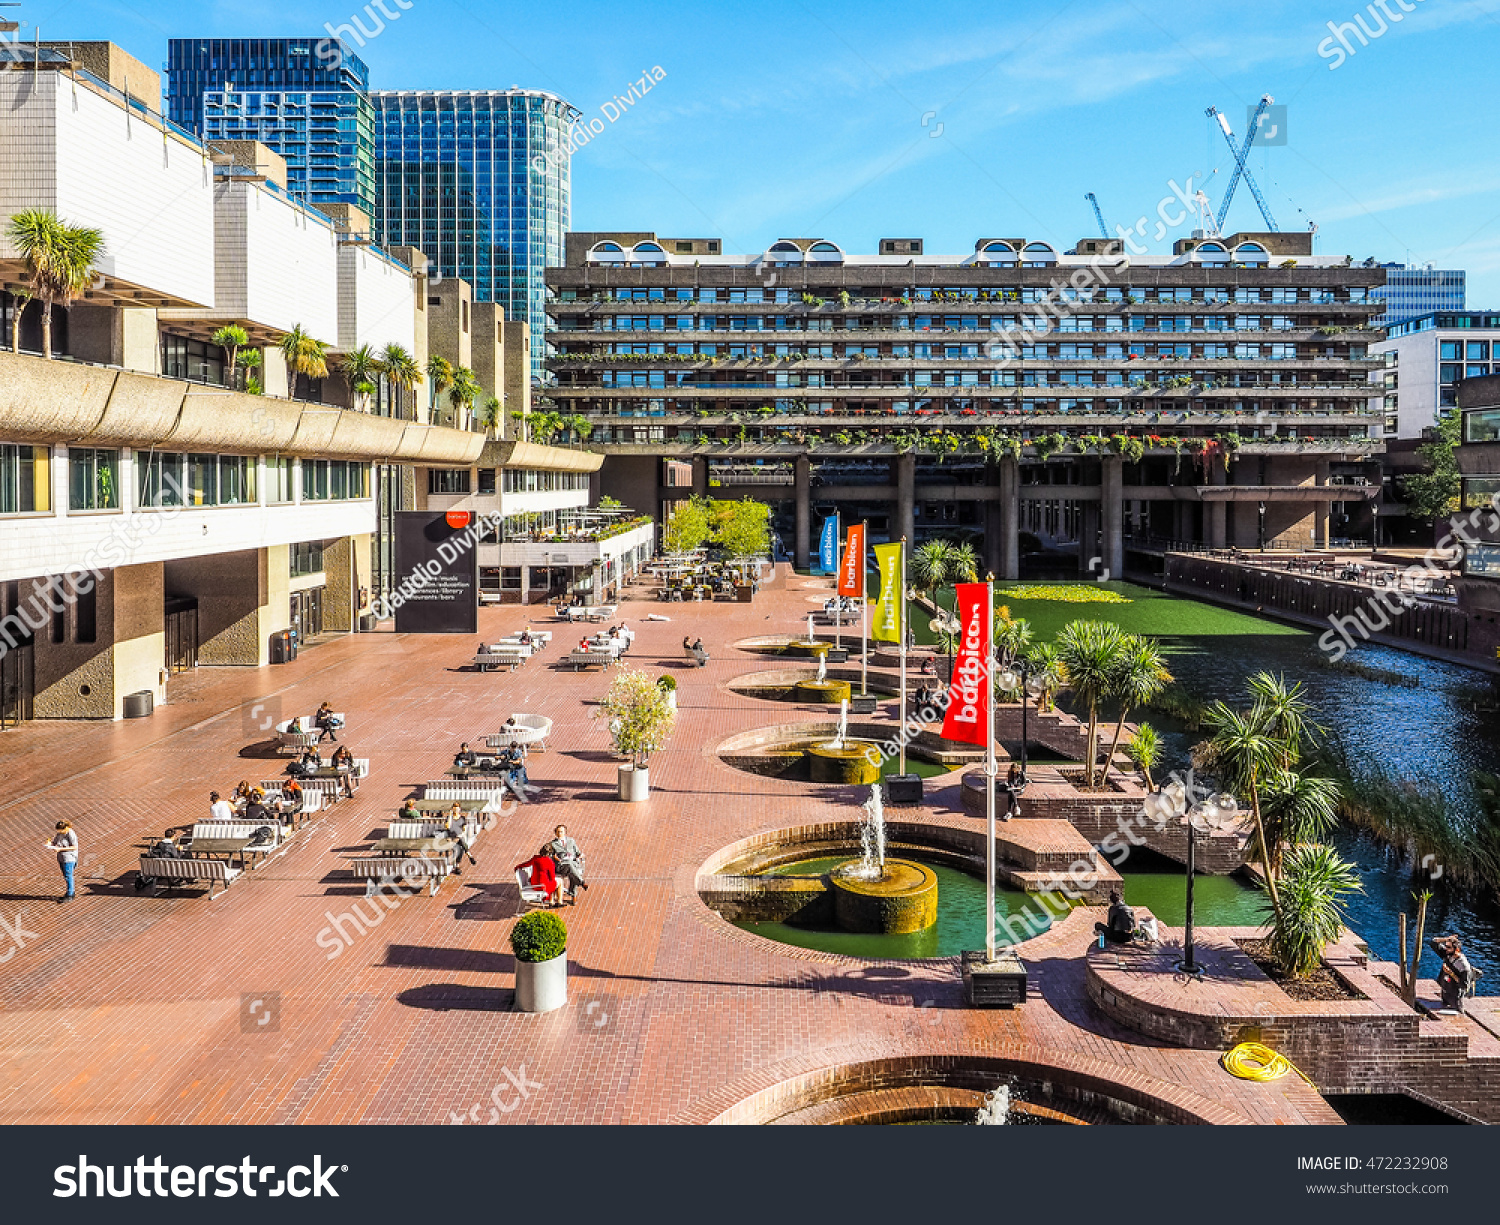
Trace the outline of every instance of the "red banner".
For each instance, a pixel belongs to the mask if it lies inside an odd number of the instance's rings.
[[[955,658],[948,706],[941,733],[946,739],[983,746],[987,743],[987,704],[991,699],[991,686],[988,682],[991,657],[992,617],[988,583],[967,583],[957,585],[957,613],[961,628]]]
[[[865,525],[859,524],[848,527],[846,548],[839,569],[837,592],[838,596],[864,597],[866,572],[865,561]]]

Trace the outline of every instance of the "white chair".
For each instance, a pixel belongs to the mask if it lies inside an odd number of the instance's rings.
[[[538,888],[531,887],[531,868],[516,869],[516,877],[519,889],[521,905],[517,913],[522,913],[527,907],[547,904],[551,899],[550,895]]]

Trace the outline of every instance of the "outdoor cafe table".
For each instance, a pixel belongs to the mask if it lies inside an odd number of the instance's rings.
[[[383,837],[373,845],[374,852],[397,852],[405,854],[419,854],[427,852],[452,851],[456,845],[453,839],[446,835],[436,835],[424,838],[401,838]]]
[[[448,813],[456,803],[464,813],[485,813],[496,800],[475,797],[456,800],[418,800],[415,806],[420,813]],[[503,790],[504,786],[497,786],[496,790]]]
[[[251,838],[196,838],[191,845],[191,850],[194,857],[212,857],[216,855],[223,855],[227,864],[238,854],[242,871],[245,866],[245,849],[251,845]],[[266,849],[270,850],[271,846],[267,844]]]

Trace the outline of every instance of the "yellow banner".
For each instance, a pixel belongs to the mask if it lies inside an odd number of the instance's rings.
[[[900,542],[874,546],[880,582],[880,591],[874,614],[871,633],[873,640],[900,642],[903,625],[902,607],[900,601],[904,591],[904,579],[902,573],[902,558],[903,546]]]

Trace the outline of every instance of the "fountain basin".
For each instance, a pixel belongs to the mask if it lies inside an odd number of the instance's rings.
[[[906,934],[926,930],[937,922],[938,889],[936,872],[922,864],[900,859],[887,859],[883,873],[878,879],[864,879],[848,874],[848,869],[860,867],[860,861],[854,860],[833,872],[829,878],[833,898],[835,923],[843,931],[882,934]]]
[[[836,705],[852,697],[852,686],[848,680],[825,679],[795,682],[791,695],[794,701],[806,703],[832,704]]]
[[[806,749],[811,770],[811,781],[820,783],[869,784],[879,780],[881,758],[878,745],[872,741],[848,740],[837,746],[834,742],[813,743]]]
[[[785,645],[784,654],[802,657],[815,657],[826,654],[832,647],[832,643],[828,642],[807,640],[792,640]]]

